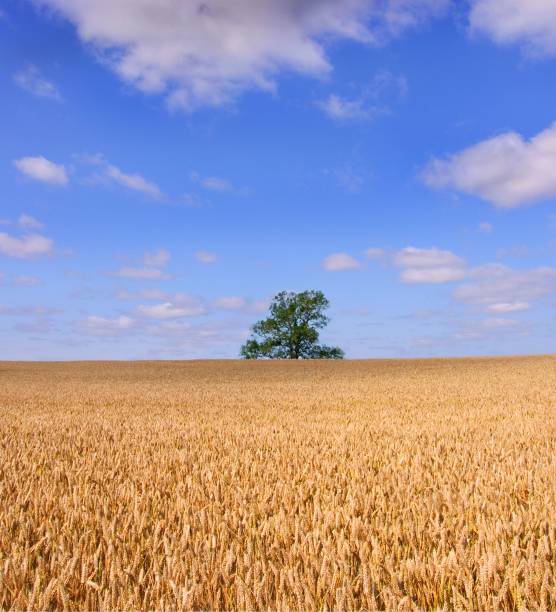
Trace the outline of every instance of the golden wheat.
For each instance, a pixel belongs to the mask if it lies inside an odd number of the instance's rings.
[[[556,608],[556,358],[536,358],[359,362],[202,362],[32,364],[0,362],[0,609],[153,609],[398,609],[434,608],[480,610]]]

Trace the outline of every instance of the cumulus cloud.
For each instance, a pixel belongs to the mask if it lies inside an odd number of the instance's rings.
[[[57,164],[41,156],[30,156],[14,160],[15,167],[23,174],[32,179],[52,185],[57,186],[65,186],[68,182],[68,178],[64,164]]]
[[[38,230],[43,228],[44,224],[33,217],[26,214],[22,214],[18,219],[18,224],[21,228],[29,230]]]
[[[497,317],[499,318],[489,318],[485,319],[468,321],[462,325],[460,331],[454,334],[453,339],[459,341],[470,341],[479,340],[493,336],[510,339],[514,337],[518,334],[522,335],[528,333],[528,326],[520,321],[512,319]]]
[[[53,329],[54,324],[51,317],[59,312],[58,310],[43,306],[21,306],[17,307],[0,305],[0,316],[16,317],[22,320],[11,327],[14,331],[26,333],[47,333]]]
[[[212,176],[204,178],[201,181],[202,186],[207,189],[212,191],[221,192],[232,191],[233,189],[231,183],[225,179],[218,177]]]
[[[123,314],[114,317],[98,316],[89,316],[75,324],[76,331],[103,339],[130,336],[140,338],[145,351],[144,355],[168,358],[200,358],[229,356],[229,345],[238,346],[248,336],[249,330],[247,325],[235,318],[213,322],[203,322],[194,324],[191,319],[179,317],[164,317],[168,312],[163,312],[163,316],[146,316],[139,313],[127,315]],[[0,315],[5,314],[0,304]]]
[[[449,251],[432,248],[423,249],[410,246],[395,253],[393,259],[393,264],[402,269],[401,278],[403,282],[413,284],[422,283],[439,284],[463,279],[466,273],[466,265],[464,260]]]
[[[106,176],[114,182],[118,184],[134,191],[137,191],[155,199],[160,199],[162,196],[162,192],[156,184],[146,179],[141,174],[127,174],[125,173],[117,167],[110,164],[106,166],[105,171]]]
[[[516,43],[521,45],[530,53],[537,55],[556,55],[556,4],[551,0],[474,0],[470,15],[470,23],[473,30],[482,32],[493,38],[497,43],[504,44]]]
[[[332,272],[356,269],[360,268],[360,262],[349,254],[345,253],[334,253],[325,258],[322,263],[322,267],[327,271]]]
[[[393,103],[398,102],[405,97],[408,89],[407,81],[405,75],[395,75],[389,71],[383,70],[376,74],[367,86],[363,87],[355,97],[344,97],[335,93],[331,94],[324,100],[317,104],[325,114],[332,118],[340,121],[353,120],[371,119],[379,115],[388,114]]]
[[[531,308],[530,304],[527,302],[503,302],[489,305],[486,309],[488,312],[497,313],[506,313],[519,312],[527,310]]]
[[[115,165],[106,160],[102,154],[96,154],[92,155],[76,155],[74,156],[77,161],[96,167],[98,170],[91,175],[85,178],[83,182],[89,185],[106,185],[115,184],[130,190],[135,191],[156,200],[160,200],[164,198],[164,194],[160,187],[154,182],[147,179],[142,175],[138,173],[129,173],[125,172]]]
[[[117,290],[113,295],[117,300],[126,301],[148,300],[159,301],[170,299],[168,293],[161,289],[152,287],[142,289],[137,292],[130,292],[126,290]]]
[[[231,181],[223,177],[211,175],[207,176],[203,176],[196,171],[192,171],[189,176],[191,181],[201,186],[205,190],[210,191],[215,193],[239,195],[246,195],[250,192],[248,188],[235,186]]]
[[[184,293],[177,293],[173,294],[157,288],[151,287],[149,288],[144,288],[135,292],[121,291],[114,292],[114,297],[119,300],[136,302],[140,301],[159,302],[156,304],[142,304],[137,307],[135,311],[135,316],[145,318],[164,320],[178,318],[188,316],[199,316],[208,312],[205,302],[200,298]]]
[[[149,268],[145,267],[139,268],[124,266],[117,270],[113,275],[118,277],[137,280],[168,280],[172,277],[162,270],[154,268]]]
[[[0,253],[10,257],[25,259],[34,259],[43,256],[52,255],[54,251],[54,243],[51,239],[39,234],[31,234],[25,235],[19,238],[10,235],[6,233],[0,233]]]
[[[144,317],[160,320],[164,320],[203,315],[207,312],[204,306],[198,299],[181,296],[181,298],[174,303],[168,302],[152,305],[141,305],[137,307],[138,314]]]
[[[251,300],[240,296],[223,296],[213,301],[212,307],[218,310],[233,311],[251,315],[264,313],[270,307],[270,300],[266,299]]]
[[[365,257],[370,260],[377,260],[381,259],[386,256],[386,251],[382,248],[373,247],[366,249],[364,253]]]
[[[212,252],[204,250],[200,250],[195,253],[196,259],[200,262],[204,264],[214,264],[217,260],[217,255]]]
[[[528,309],[531,303],[556,291],[556,268],[548,267],[543,267],[527,270],[515,270],[501,264],[488,264],[473,269],[469,272],[470,282],[461,285],[454,291],[454,298],[465,303],[480,307],[490,312],[518,312]]]
[[[390,252],[378,247],[368,248],[363,254],[368,260],[384,260],[401,269],[401,278],[403,282],[411,284],[426,283],[437,284],[460,280],[466,276],[466,263],[463,259],[448,251],[435,248],[418,248],[410,246],[397,251]],[[360,268],[362,263],[347,253],[335,253],[325,258],[322,263],[322,267],[328,271],[340,271]]]
[[[423,175],[425,182],[432,188],[450,188],[479,197],[501,208],[514,208],[530,203],[556,197],[556,174],[554,170],[556,162],[556,122],[548,128],[528,141],[515,132],[505,133],[464,150],[444,160],[436,159],[429,164]]]
[[[119,335],[128,332],[134,328],[137,322],[129,316],[123,315],[113,318],[108,318],[91,315],[87,317],[83,323],[83,326],[86,331],[94,335],[107,336]]]
[[[244,297],[234,296],[229,296],[218,298],[214,303],[215,307],[226,310],[239,310],[243,309],[247,306],[247,302]]]
[[[128,266],[123,266],[113,273],[113,275],[122,278],[137,280],[167,280],[173,278],[165,270],[171,258],[171,254],[164,248],[154,252],[146,252],[143,257],[143,266],[138,267]]]
[[[238,323],[237,319],[214,322],[206,322],[194,325],[189,320],[173,320],[157,321],[151,325],[147,325],[142,333],[151,337],[154,341],[151,345],[150,353],[158,357],[183,359],[185,355],[190,358],[200,358],[230,356],[229,345],[236,347],[246,339],[249,333],[249,327]]]
[[[330,117],[334,119],[341,120],[366,119],[372,115],[372,109],[365,106],[364,102],[361,98],[350,100],[339,96],[335,94],[331,94],[327,99],[319,103],[319,107]]]
[[[274,91],[277,74],[283,70],[321,77],[331,71],[324,44],[334,39],[347,39],[373,45],[418,24],[446,7],[448,0],[235,0],[207,0],[203,2],[170,0],[35,0],[40,4],[54,9],[74,24],[81,39],[102,54],[104,62],[123,79],[143,92],[165,94],[168,107],[190,110],[201,105],[221,105],[231,101],[247,89]]]
[[[58,102],[64,100],[55,84],[41,76],[39,69],[33,65],[29,65],[14,75],[14,82],[21,88],[35,96]]]
[[[170,252],[164,249],[160,249],[153,252],[146,252],[144,255],[144,262],[147,267],[162,268],[166,266],[169,262],[171,258]]]

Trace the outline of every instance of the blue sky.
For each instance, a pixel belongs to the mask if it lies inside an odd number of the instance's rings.
[[[7,0],[0,9],[0,135],[0,359],[235,358],[251,324],[263,315],[271,297],[280,290],[321,289],[331,301],[331,322],[322,339],[342,346],[349,357],[397,357],[555,352],[556,339],[556,6],[552,0],[373,0],[208,0],[204,2],[170,0]]]

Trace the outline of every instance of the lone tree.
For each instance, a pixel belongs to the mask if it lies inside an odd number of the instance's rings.
[[[339,348],[318,344],[319,330],[325,327],[330,319],[323,313],[329,306],[329,302],[321,291],[308,290],[298,293],[282,291],[274,297],[270,306],[270,316],[263,320],[259,321],[252,327],[253,335],[241,348],[241,356],[246,359],[340,359],[344,358],[344,352]]]

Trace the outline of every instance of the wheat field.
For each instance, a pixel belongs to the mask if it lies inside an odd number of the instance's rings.
[[[43,610],[233,609],[238,610],[427,609],[500,610],[556,608],[556,357],[402,361],[296,362],[108,362],[56,364],[0,363],[0,609]]]

